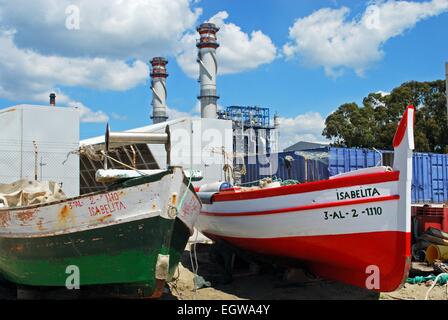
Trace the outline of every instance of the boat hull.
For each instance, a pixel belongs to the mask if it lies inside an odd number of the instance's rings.
[[[400,197],[398,193],[399,172],[384,172],[353,177],[349,177],[301,185],[246,192],[223,192],[217,196],[211,204],[204,204],[197,225],[198,229],[213,240],[223,240],[237,247],[260,254],[281,258],[285,261],[295,260],[307,263],[310,269],[322,277],[338,280],[361,287],[366,287],[381,291],[393,291],[402,284],[410,263],[410,234],[405,217],[405,213],[399,214]],[[378,270],[378,281],[374,282],[370,276],[374,267]]]
[[[414,106],[407,106],[393,139],[394,155],[393,168],[384,167],[366,168],[334,176],[327,180],[269,188],[235,188],[227,190],[199,190],[199,195],[204,204],[197,225],[200,231],[214,240],[224,240],[240,248],[267,255],[306,262],[315,273],[323,277],[339,280],[343,282],[378,291],[392,291],[398,289],[405,281],[410,268],[411,210],[412,152],[414,148],[413,124],[414,120]]]
[[[57,203],[12,210],[4,210],[0,225],[0,272],[5,279],[19,285],[45,287],[66,287],[71,285],[73,270],[79,270],[79,276],[76,285],[83,286],[111,285],[120,288],[124,295],[138,297],[159,297],[162,293],[164,282],[170,280],[177,267],[200,209],[200,202],[179,167],[153,177],[144,177],[126,181],[113,187],[109,191],[84,196]]]
[[[153,217],[105,227],[60,235],[33,238],[0,238],[0,267],[5,278],[12,282],[24,285],[41,286],[65,286],[68,276],[67,267],[76,266],[80,271],[80,285],[117,284],[145,283],[151,286],[155,286],[155,269],[157,258],[159,254],[170,256],[171,273],[174,272],[174,267],[179,261],[179,257],[184,248],[190,234],[188,229],[178,220],[169,220],[158,217]],[[178,243],[178,247],[172,246],[166,247],[166,243]],[[179,224],[174,235],[175,223]],[[175,237],[174,241],[165,237]]]
[[[276,238],[242,238],[218,236],[206,233],[205,235],[216,241],[224,241],[236,247],[269,257],[280,258],[279,260],[270,260],[285,265],[294,265],[293,261],[305,262],[308,268],[314,273],[325,278],[337,280],[360,287],[374,289],[375,283],[369,278],[370,272],[369,266],[376,266],[380,272],[379,285],[376,289],[384,292],[393,291],[402,284],[409,268],[410,258],[409,247],[405,244],[410,242],[410,234],[401,232],[375,232],[344,235],[303,236]],[[397,244],[391,247],[390,244]],[[397,256],[398,251],[401,255]]]

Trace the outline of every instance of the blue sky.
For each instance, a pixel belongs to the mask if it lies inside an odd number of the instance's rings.
[[[446,32],[448,25],[448,0],[416,1],[257,0],[212,0],[190,1],[134,0],[125,5],[117,1],[60,1],[60,7],[54,8],[50,0],[37,0],[30,6],[26,0],[11,2],[0,0],[0,61],[0,108],[22,103],[46,104],[49,91],[56,90],[59,105],[78,106],[82,111],[81,138],[103,134],[106,120],[114,130],[122,130],[150,124],[151,98],[146,62],[153,56],[162,55],[168,57],[168,102],[173,117],[194,112],[197,102],[198,87],[194,58],[196,50],[192,41],[197,37],[194,30],[195,25],[210,19],[222,27],[217,37],[221,44],[218,54],[220,71],[218,89],[220,105],[257,105],[269,107],[282,116],[284,146],[301,139],[319,141],[325,140],[320,135],[325,117],[342,103],[354,101],[360,103],[369,92],[388,91],[408,80],[432,80],[444,78],[444,64],[448,59]],[[64,27],[68,15],[66,10],[71,4],[79,9],[79,29],[71,30]]]

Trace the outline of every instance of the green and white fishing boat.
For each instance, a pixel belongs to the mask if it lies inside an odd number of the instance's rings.
[[[7,203],[0,210],[0,277],[19,285],[46,287],[65,287],[69,276],[68,271],[75,269],[79,271],[79,286],[112,285],[122,289],[123,296],[158,298],[162,294],[165,282],[170,280],[177,267],[201,208],[201,204],[191,183],[181,167],[168,167],[168,170],[157,170],[149,172],[139,172],[131,171],[127,174],[114,175],[113,170],[102,170],[101,176],[115,177],[114,181],[105,191],[88,194],[78,197],[9,207]],[[30,195],[21,191],[12,194],[22,200]]]

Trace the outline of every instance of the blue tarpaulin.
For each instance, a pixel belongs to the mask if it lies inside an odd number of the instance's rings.
[[[268,158],[252,156],[245,159],[247,173],[242,178],[242,183],[246,184],[270,176],[274,176],[283,180],[292,179],[302,182],[327,179],[337,174],[379,165],[392,165],[393,153],[389,151],[382,151],[354,148],[342,148],[328,147],[328,148],[296,152],[292,151],[273,154]],[[414,153],[413,164],[412,199],[413,203],[448,203],[448,154]]]

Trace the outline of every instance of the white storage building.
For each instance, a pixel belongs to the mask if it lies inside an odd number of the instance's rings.
[[[18,105],[0,110],[0,183],[10,183],[20,179],[36,180],[50,180],[59,183],[67,196],[79,196],[79,155],[70,155],[67,160],[68,153],[78,148],[79,144],[79,110],[72,108],[65,108],[50,106],[28,105]]]

